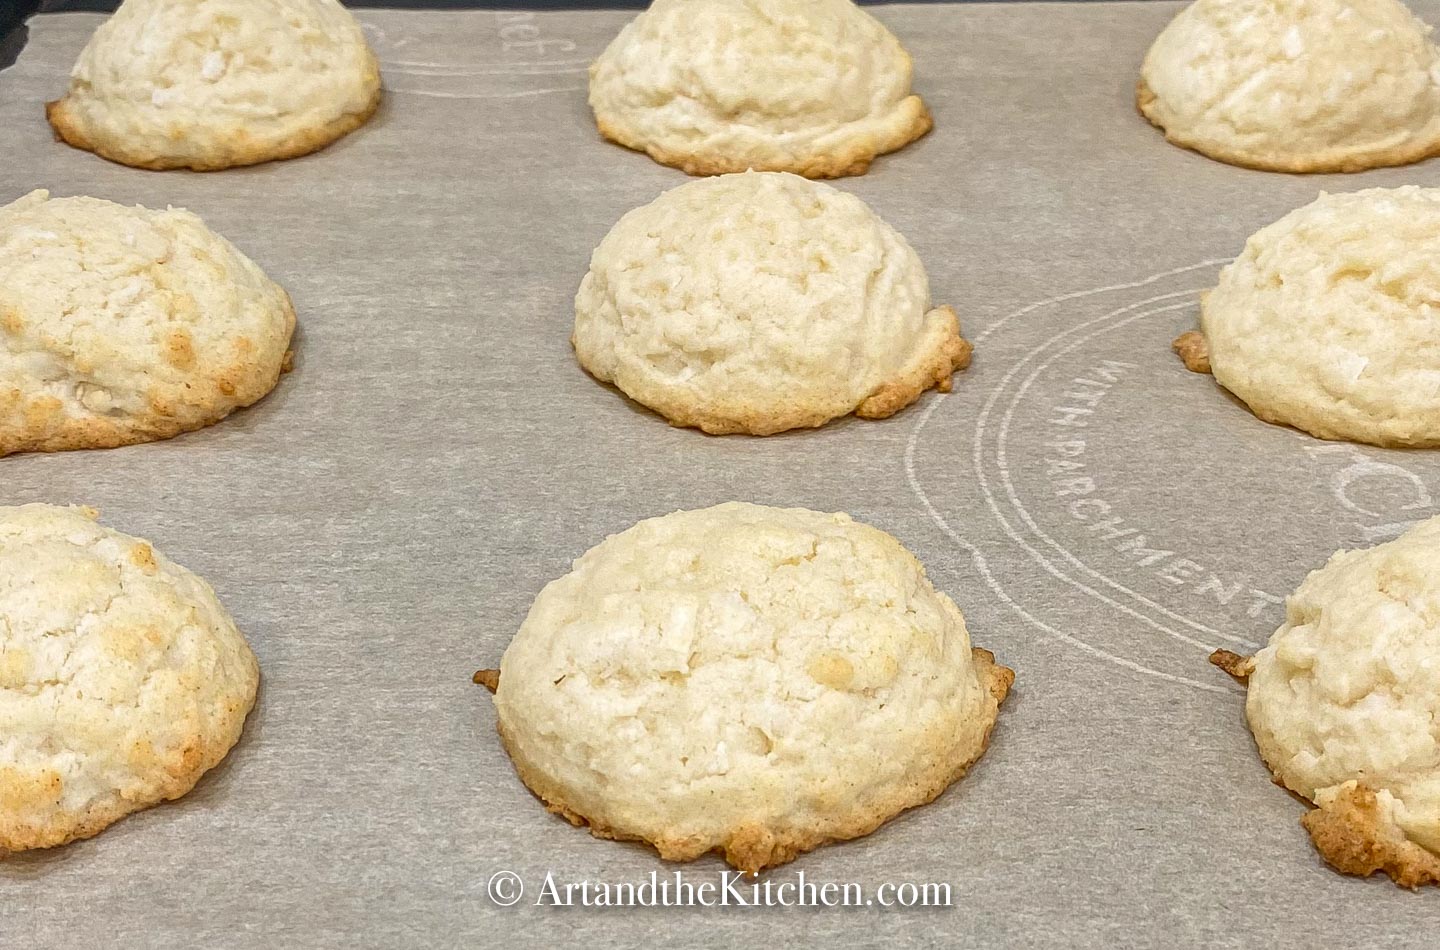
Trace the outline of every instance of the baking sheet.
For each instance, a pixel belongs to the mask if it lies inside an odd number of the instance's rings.
[[[1341,877],[1323,868],[1297,822],[1303,807],[1270,783],[1243,726],[1240,691],[1204,661],[1209,648],[1262,643],[1283,615],[1278,600],[1335,548],[1380,539],[1440,501],[1440,456],[1326,445],[1260,422],[1171,357],[1168,340],[1194,323],[1197,295],[1251,232],[1325,189],[1440,182],[1440,162],[1349,177],[1289,177],[1230,168],[1168,146],[1131,108],[1138,61],[1175,4],[888,6],[877,11],[910,48],[938,127],[929,137],[843,183],[910,238],[929,268],[936,302],[954,304],[978,353],[950,397],[929,396],[897,417],[760,440],[675,430],[584,376],[567,345],[572,297],[593,247],[620,215],[685,177],[597,139],[585,103],[585,66],[630,13],[362,12],[391,92],[375,122],[326,151],[298,161],[208,175],[133,171],[54,143],[41,115],[99,16],[39,16],[18,65],[0,74],[0,202],[36,187],[197,211],[291,291],[301,320],[297,368],[264,403],[206,431],[133,449],[0,459],[0,503],[86,502],[210,580],[252,641],[264,667],[263,697],[239,748],[185,800],[129,818],[94,840],[0,863],[0,946],[408,947],[569,942],[604,948],[665,945],[1000,946],[1434,946],[1440,895]],[[496,661],[538,589],[593,543],[645,516],[732,499],[848,511],[901,537],[965,610],[975,637],[1019,674],[988,756],[959,787],[861,841],[821,849],[772,874],[776,881],[950,884],[952,908],[536,908],[543,880],[633,882],[675,871],[638,846],[597,841],[544,812],[517,781],[494,735],[489,697],[468,675]],[[529,896],[507,909],[487,897],[487,883],[502,870],[520,875]],[[684,868],[690,881],[718,880],[723,865],[710,858]],[[1435,23],[1440,3],[1414,4]]]

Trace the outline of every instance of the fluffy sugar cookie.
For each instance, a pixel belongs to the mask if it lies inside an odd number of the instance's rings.
[[[1219,286],[1203,299],[1200,338],[1191,333],[1175,343],[1193,370],[1207,370],[1265,421],[1290,425],[1319,437],[1394,447],[1440,447],[1440,205],[1440,189],[1405,187],[1325,196],[1253,235],[1240,257],[1221,271]]]
[[[733,503],[646,520],[603,542],[575,562],[572,572],[546,586],[502,658],[495,697],[500,735],[522,779],[553,810],[599,837],[647,841],[667,860],[690,860],[714,850],[748,873],[782,863],[824,843],[866,835],[905,809],[931,801],[979,759],[1014,676],[985,650],[972,649],[963,616],[950,599],[932,587],[918,561],[891,536],[841,515]],[[496,671],[482,671],[476,679],[496,687]]]
[[[1264,170],[1291,172],[1346,172],[1415,162],[1440,153],[1440,53],[1429,39],[1430,29],[1397,0],[1199,0],[1183,10],[1161,34],[1145,58],[1138,90],[1138,108],[1171,141],[1221,161]]]
[[[73,69],[68,94],[46,107],[53,130],[67,143],[124,164],[142,168],[212,170],[294,157],[321,149],[366,122],[382,98],[378,62],[353,16],[336,0],[126,0],[91,38]]]
[[[798,427],[813,427],[852,412],[866,418],[884,418],[911,404],[930,386],[948,392],[952,373],[969,364],[971,346],[961,338],[958,320],[949,307],[931,308],[927,275],[912,247],[857,198],[823,184],[782,173],[745,173],[686,183],[623,217],[599,245],[577,295],[573,343],[582,367],[680,426],[694,426],[711,433],[769,434]]]
[[[848,0],[658,0],[624,28],[591,67],[589,99],[603,136],[695,176],[750,170],[789,171],[816,179],[863,174],[875,156],[898,149],[928,132],[933,122],[922,100],[911,92],[911,60],[896,38],[880,22]]]
[[[51,199],[46,191],[36,191],[0,209],[0,453],[111,447],[166,438],[211,424],[269,393],[286,363],[295,317],[287,295],[229,242],[207,229],[199,217],[180,209],[157,211],[85,197]]]
[[[31,505],[0,509],[0,813],[0,853],[51,847],[96,834],[126,815],[185,793],[235,745],[256,696],[259,674],[255,656],[206,582],[157,553],[148,543],[98,525],[91,509]]]
[[[1211,659],[1231,672],[1248,679],[1247,715],[1260,752],[1278,782],[1318,806],[1302,819],[1320,853],[1339,871],[1365,876],[1380,870],[1405,887],[1440,882],[1440,648],[1440,517],[1418,524],[1396,540],[1365,550],[1339,552],[1321,569],[1311,573],[1287,602],[1287,620],[1253,659],[1222,653]]]

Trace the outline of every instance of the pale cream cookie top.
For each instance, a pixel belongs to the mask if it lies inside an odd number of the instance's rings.
[[[1203,301],[1201,327],[1214,377],[1265,420],[1294,426],[1319,437],[1391,446],[1440,447],[1440,237],[1440,189],[1405,188],[1327,195],[1254,234],[1240,257],[1221,272],[1219,284]]]
[[[288,296],[230,243],[208,229],[198,217],[180,209],[157,211],[86,197],[52,199],[42,190],[0,208],[0,454],[118,446],[168,437],[214,423],[236,409],[259,400],[273,388],[285,364],[295,320]]]
[[[692,181],[623,216],[597,248],[577,296],[573,341],[580,363],[591,373],[681,426],[696,426],[708,432],[767,434],[798,427],[813,427],[849,413],[875,418],[894,414],[932,386],[948,392],[952,372],[969,364],[970,345],[960,337],[958,320],[948,307],[931,309],[926,271],[908,243],[855,196],[790,174],[756,172]]]
[[[1246,711],[1261,754],[1281,784],[1320,806],[1305,821],[1322,853],[1343,871],[1366,874],[1382,869],[1406,886],[1440,881],[1440,651],[1440,517],[1419,524],[1394,541],[1368,549],[1338,552],[1325,567],[1312,573],[1287,601],[1285,622],[1253,660]]]
[[[919,96],[911,94],[911,60],[896,38],[880,22],[848,0],[656,0],[621,32],[591,67],[590,100],[600,131],[608,138],[692,174],[709,175],[750,169],[792,172],[816,179],[864,173],[875,156],[900,148],[931,129],[931,118]]]
[[[319,149],[364,123],[379,105],[381,88],[378,63],[354,17],[336,0],[126,0],[92,37],[75,65],[67,95],[46,108],[52,126],[65,141],[121,163],[151,169],[186,168],[212,170],[298,156]]]
[[[1440,152],[1440,53],[1429,39],[1430,29],[1397,0],[1199,0],[1183,10],[1161,34],[1145,58],[1138,94],[1140,110],[1174,142],[1228,163],[1268,170],[1295,172],[1353,171],[1418,161]]]
[[[544,587],[502,659],[495,698],[500,732],[522,778],[549,806],[601,837],[645,840],[669,860],[690,860],[714,849],[747,872],[780,863],[823,843],[867,834],[901,810],[932,800],[980,757],[1013,675],[984,650],[972,650],[963,617],[950,598],[934,589],[916,559],[889,535],[840,515],[733,503],[650,519],[604,541],[575,562],[572,572]]]
[[[50,847],[95,834],[127,814],[183,795],[235,745],[256,695],[259,672],[253,653],[208,585],[143,542],[96,524],[93,510],[31,505],[0,509],[0,853]]]

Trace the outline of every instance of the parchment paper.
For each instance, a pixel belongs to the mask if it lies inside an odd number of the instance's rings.
[[[238,749],[186,799],[127,819],[95,840],[0,863],[0,947],[184,947],[671,946],[1435,946],[1440,895],[1338,876],[1321,865],[1298,823],[1304,806],[1270,783],[1242,721],[1242,693],[1204,659],[1211,647],[1261,644],[1283,617],[1279,599],[1336,548],[1378,541],[1437,508],[1440,456],[1331,446],[1262,423],[1171,356],[1168,340],[1194,323],[1197,296],[1250,233],[1325,189],[1440,182],[1440,163],[1327,179],[1231,169],[1167,145],[1131,106],[1138,61],[1175,4],[884,7],[877,11],[911,49],[936,132],[841,186],[860,195],[913,242],[929,269],[936,302],[954,304],[978,353],[950,397],[929,396],[895,418],[760,440],[676,430],[585,376],[568,347],[573,295],[593,247],[621,214],[685,177],[597,138],[585,102],[585,66],[630,13],[361,12],[383,61],[390,98],[373,124],[305,160],[208,175],[132,171],[53,142],[42,117],[98,16],[40,16],[18,65],[0,74],[0,203],[36,187],[197,211],[292,292],[302,325],[297,368],[264,403],[204,432],[134,449],[0,459],[0,503],[85,502],[210,580],[253,643],[264,667],[263,698]],[[543,877],[616,883],[674,871],[640,846],[597,841],[546,813],[517,780],[494,734],[490,699],[468,676],[497,660],[536,592],[590,545],[646,516],[733,499],[848,511],[901,537],[966,611],[975,638],[1019,673],[989,755],[959,787],[864,840],[820,850],[775,873],[776,880],[950,883],[951,909],[595,909],[532,906]],[[501,870],[521,875],[530,896],[507,909],[487,898],[486,883]],[[709,858],[685,869],[696,880],[717,878],[723,865]],[[1440,3],[1415,6],[1440,22]]]

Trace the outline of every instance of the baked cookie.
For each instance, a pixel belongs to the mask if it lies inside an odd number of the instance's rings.
[[[47,116],[57,135],[69,144],[123,164],[148,169],[188,168],[205,171],[295,157],[319,150],[363,124],[376,109],[382,96],[378,63],[354,17],[336,0],[124,0],[114,15],[101,25],[78,58],[66,96],[47,105]]]
[[[226,240],[207,229],[198,217],[178,208],[156,211],[85,197],[50,199],[46,191],[36,191],[0,209],[0,453],[112,447],[167,438],[211,424],[267,395],[285,366],[295,319],[287,294]]]
[[[1139,110],[1173,142],[1224,162],[1264,170],[1288,172],[1347,172],[1415,162],[1440,153],[1440,53],[1429,39],[1430,29],[1397,0],[1199,0],[1183,10],[1161,34],[1145,58],[1137,94]]]
[[[950,599],[932,587],[918,561],[891,536],[841,515],[733,503],[646,520],[596,546],[541,592],[496,670],[476,675],[494,688],[499,732],[522,780],[554,811],[602,838],[648,841],[667,860],[691,860],[714,850],[739,869],[753,873],[831,841],[866,835],[903,810],[933,800],[980,757],[1014,675],[984,650],[972,649],[962,615]]]
[[[1440,882],[1440,637],[1440,518],[1431,518],[1391,542],[1363,550],[1338,552],[1323,569],[1312,572],[1287,601],[1287,620],[1253,659],[1222,652],[1211,659],[1233,674],[1248,679],[1247,716],[1261,755],[1279,783],[1318,806],[1302,819],[1320,853],[1339,871],[1364,876],[1381,870],[1403,887]]]
[[[29,505],[0,508],[0,775],[0,853],[55,846],[94,835],[126,815],[185,793],[235,745],[256,696],[259,674],[255,656],[208,585],[143,542],[96,524],[93,509]]]
[[[1293,426],[1318,437],[1393,447],[1440,447],[1440,296],[1440,189],[1405,187],[1326,196],[1254,234],[1237,260],[1222,270],[1218,287],[1203,298],[1200,337],[1188,333],[1174,344],[1192,370],[1209,371],[1263,420]]]
[[[949,392],[952,372],[968,366],[971,349],[949,307],[931,309],[927,275],[913,248],[859,199],[823,184],[782,173],[746,173],[690,182],[625,215],[598,246],[577,295],[573,343],[582,367],[680,426],[694,426],[711,433],[769,434],[798,427],[814,427],[848,414],[880,419],[901,410],[931,386]]]
[[[931,130],[932,120],[922,100],[911,92],[912,61],[897,39],[877,20],[848,0],[657,0],[625,27],[591,67],[589,100],[603,136],[695,176],[750,170],[788,171],[815,179],[863,174],[877,155],[897,150]]]

